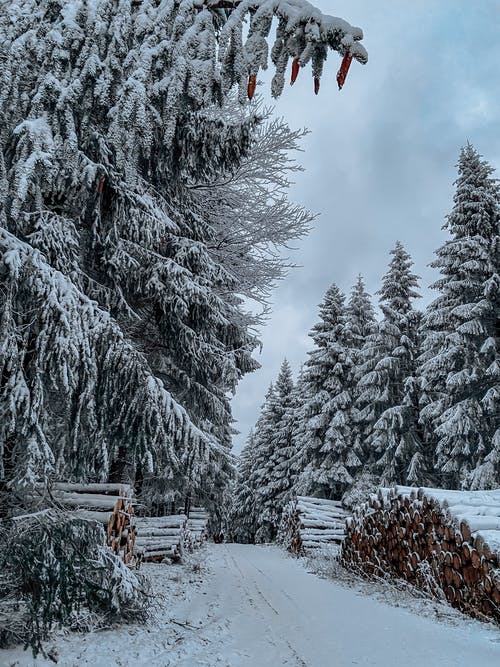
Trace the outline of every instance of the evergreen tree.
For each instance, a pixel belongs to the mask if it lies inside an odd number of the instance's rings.
[[[298,435],[298,447],[300,451],[302,470],[298,483],[298,489],[305,493],[327,498],[339,498],[353,481],[352,473],[358,469],[361,463],[355,451],[355,441],[351,427],[353,406],[352,383],[353,362],[349,345],[350,336],[347,325],[345,298],[336,285],[332,285],[327,291],[320,307],[320,320],[313,328],[310,334],[314,342],[314,346],[305,365],[303,376],[304,404],[301,413],[302,422]]]
[[[273,541],[276,537],[289,483],[286,470],[287,459],[292,456],[291,441],[290,418],[293,402],[293,381],[290,367],[286,359],[282,365],[276,381],[269,389],[262,411],[255,428],[255,453],[250,481],[255,492],[256,506],[256,528],[255,541],[260,542]]]
[[[1,476],[7,482],[24,482],[49,471],[76,479],[144,477],[151,496],[179,491],[205,494],[216,474],[230,469],[225,452],[230,442],[231,420],[228,396],[242,375],[257,367],[250,354],[258,342],[248,329],[253,321],[242,309],[240,284],[244,269],[235,270],[234,257],[244,257],[247,276],[259,242],[261,254],[274,235],[254,236],[244,252],[220,252],[228,205],[236,195],[227,185],[218,206],[205,207],[201,189],[225,177],[240,182],[240,214],[249,213],[242,203],[253,185],[264,190],[265,173],[257,168],[250,177],[248,166],[261,165],[251,147],[278,133],[264,133],[256,140],[257,115],[220,112],[233,83],[238,83],[242,98],[249,74],[256,75],[267,59],[267,42],[273,15],[280,16],[272,57],[276,70],[272,91],[278,95],[289,57],[299,57],[301,66],[312,60],[314,76],[319,76],[329,47],[366,61],[361,32],[342,21],[324,16],[304,1],[241,3],[234,10],[221,8],[217,2],[102,0],[96,4],[58,0],[15,0],[0,15],[0,113],[0,203],[2,292],[0,416],[2,421]],[[290,210],[271,197],[273,220],[289,218]],[[250,31],[244,44],[242,35],[243,22],[251,14]],[[308,216],[297,210],[292,225],[302,226]],[[290,236],[282,225],[281,240]]]
[[[350,334],[350,345],[352,349],[356,351],[362,348],[367,337],[373,332],[376,321],[374,310],[370,297],[366,290],[363,278],[360,274],[355,284],[352,289],[347,308],[347,313],[348,327]],[[354,351],[354,357],[358,358],[359,354]]]
[[[295,452],[293,438],[293,431],[296,395],[289,363],[285,359],[275,383],[270,386],[256,424],[240,457],[235,497],[234,522],[233,533],[239,541],[250,541],[264,542],[273,541],[277,534],[283,508],[289,499],[294,479],[291,464]]]
[[[294,419],[296,414],[297,400],[291,369],[286,358],[282,364],[275,386],[275,391],[271,399],[271,404],[275,417],[276,426],[272,440],[272,453],[268,464],[267,487],[259,489],[259,495],[263,498],[267,497],[262,519],[270,522],[273,526],[273,540],[279,525],[283,508],[289,500],[294,481],[292,463],[295,452],[294,439]]]
[[[407,477],[414,455],[420,452],[416,426],[418,417],[414,384],[409,380],[414,374],[414,364],[417,343],[416,334],[419,318],[413,309],[412,301],[419,296],[415,289],[419,278],[411,272],[412,260],[401,243],[397,242],[391,253],[393,257],[382,284],[379,301],[383,317],[373,333],[368,336],[361,352],[361,363],[357,370],[358,380],[357,385],[358,419],[361,430],[365,460],[381,477],[384,483],[390,483],[408,481]],[[412,463],[415,469],[419,457]]]
[[[353,364],[350,382],[353,404],[353,409],[351,410],[349,427],[351,431],[353,446],[353,451],[361,462],[364,463],[363,441],[358,412],[356,405],[357,393],[356,379],[357,375],[357,368],[362,364],[362,356],[361,351],[368,337],[375,331],[376,323],[375,313],[370,296],[366,290],[363,278],[359,275],[355,284],[352,289],[347,308],[347,320],[348,344]],[[354,486],[356,485],[358,477],[363,474],[363,467],[361,467],[355,476]]]
[[[256,500],[256,490],[251,484],[252,474],[255,464],[254,460],[255,452],[255,438],[254,431],[251,429],[245,445],[240,454],[237,466],[237,473],[234,486],[233,503],[233,507],[230,519],[230,530],[232,538],[237,542],[242,543],[254,543],[257,529]]]
[[[435,447],[437,471],[443,486],[451,488],[467,486],[472,482],[475,487],[498,484],[498,435],[500,408],[500,374],[499,341],[500,286],[499,189],[497,180],[492,177],[493,169],[469,143],[461,151],[458,163],[458,178],[455,183],[454,205],[445,225],[451,237],[436,252],[437,257],[432,265],[440,270],[442,276],[433,286],[440,294],[429,307],[424,319],[424,333],[423,352],[419,371],[423,381],[426,404],[422,411],[422,421]]]
[[[275,389],[272,383],[267,392],[257,421],[255,425],[252,441],[252,450],[248,452],[250,465],[244,471],[248,471],[246,477],[242,477],[240,483],[246,484],[248,490],[241,500],[248,502],[254,502],[253,529],[248,531],[256,541],[271,541],[273,537],[273,525],[263,521],[263,515],[266,503],[269,499],[268,487],[269,463],[273,452],[272,447],[272,439],[274,435],[277,418],[274,413],[275,399]],[[241,517],[244,505],[238,502],[236,509],[237,516]]]

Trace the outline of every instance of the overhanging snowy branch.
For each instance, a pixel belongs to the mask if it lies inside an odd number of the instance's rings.
[[[205,7],[211,10],[224,8],[231,10],[222,28],[220,36],[220,59],[223,65],[223,76],[230,84],[239,83],[241,92],[242,76],[249,75],[248,97],[252,97],[259,68],[267,69],[269,51],[268,40],[275,17],[279,20],[270,54],[275,70],[275,75],[272,82],[272,93],[276,98],[283,90],[285,75],[289,60],[293,60],[291,82],[295,81],[300,68],[311,62],[313,76],[315,80],[315,93],[319,91],[319,83],[329,49],[337,51],[346,59],[339,73],[343,70],[342,76],[337,78],[341,88],[352,58],[366,64],[369,56],[361,43],[363,32],[342,19],[324,14],[306,0],[243,0],[234,3],[217,0],[197,3],[200,9]],[[243,44],[242,25],[249,15],[249,29],[246,41]]]
[[[4,314],[0,321],[0,369],[3,379],[0,395],[0,442],[4,443],[11,439],[17,467],[16,477],[31,482],[41,469],[48,470],[70,457],[73,474],[77,470],[85,477],[105,476],[116,446],[128,439],[133,440],[137,458],[145,462],[145,466],[187,476],[194,488],[215,459],[228,457],[228,452],[213,439],[194,425],[186,412],[152,374],[145,359],[124,337],[112,317],[75,288],[65,276],[45,263],[41,254],[0,227],[0,265],[3,269],[5,293],[0,293],[0,311]],[[31,342],[27,353],[18,350],[14,342],[25,322],[19,306],[27,291],[32,296],[34,307],[24,334]],[[68,441],[55,436],[55,422],[60,432],[62,424],[58,406],[66,403],[71,408],[71,425],[66,428]],[[179,460],[186,456],[184,445],[188,439],[192,445],[188,465]],[[95,437],[89,437],[89,428]]]

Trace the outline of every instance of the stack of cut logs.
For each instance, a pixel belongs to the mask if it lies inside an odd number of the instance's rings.
[[[189,512],[186,526],[187,530],[187,542],[190,549],[196,549],[206,540],[208,533],[209,513],[202,507],[192,507]]]
[[[340,501],[329,500],[303,496],[299,496],[284,509],[280,530],[280,540],[289,551],[298,554],[303,554],[312,549],[320,549],[341,543],[345,535],[346,520],[349,513],[343,508]]]
[[[343,562],[348,566],[355,566],[368,575],[396,575],[409,581],[418,587],[438,595],[444,594],[451,604],[474,616],[500,621],[500,490],[468,492],[424,488],[396,487],[392,489],[382,489],[354,513],[354,517],[347,522],[347,532],[342,551]]]
[[[136,517],[137,536],[136,541],[137,552],[141,554],[142,561],[159,562],[166,558],[175,562],[179,561],[182,557],[187,537],[187,518],[185,514],[179,514],[160,517]]]
[[[121,556],[125,563],[131,567],[138,565],[135,553],[135,541],[136,533],[134,521],[134,506],[135,502],[133,488],[127,484],[98,483],[94,484],[83,484],[56,482],[50,488],[49,493],[53,500],[59,505],[72,511],[74,515],[78,517],[97,521],[105,527],[107,538],[107,543],[117,555]]]
[[[142,561],[161,561],[166,558],[175,562],[181,559],[185,548],[192,550],[199,547],[208,534],[208,525],[209,515],[203,507],[194,507],[190,510],[189,517],[182,513],[160,517],[137,517],[134,512],[135,499],[133,488],[127,484],[83,484],[56,482],[48,488],[42,484],[38,485],[37,495],[43,499],[48,493],[54,503],[63,508],[71,511],[74,516],[99,522],[104,526],[107,536],[107,544],[131,567],[139,567]]]
[[[191,507],[188,517],[180,511],[178,515],[169,515],[161,517],[141,517],[136,519],[137,533],[136,543],[138,551],[142,553],[142,559],[146,561],[160,561],[167,557],[174,562],[181,559],[185,550],[192,551],[200,546],[208,534],[208,527],[209,515],[203,507]]]

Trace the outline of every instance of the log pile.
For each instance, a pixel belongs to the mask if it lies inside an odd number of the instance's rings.
[[[104,483],[100,484],[81,484],[57,482],[50,487],[49,494],[55,503],[65,509],[69,510],[77,517],[99,522],[105,527],[108,546],[131,567],[139,567],[135,549],[136,532],[134,518],[134,507],[135,501],[133,488],[127,484]]]
[[[284,510],[280,530],[280,540],[289,551],[298,555],[303,555],[310,550],[323,549],[334,544],[340,544],[345,536],[346,520],[350,514],[342,507],[341,501],[321,499],[303,496],[297,496],[296,500],[292,501]]]
[[[137,531],[136,544],[137,550],[143,561],[159,562],[166,558],[177,563],[182,557],[185,550],[193,550],[199,547],[207,537],[209,516],[205,509],[201,507],[194,507],[189,510],[189,517],[181,511],[175,515],[169,515],[161,517],[144,517],[136,518],[136,525]]]
[[[167,558],[174,562],[178,561],[182,558],[187,537],[187,518],[185,514],[179,514],[160,517],[140,517],[136,518],[137,535],[136,540],[136,548],[141,560],[151,562],[159,562]]]
[[[197,548],[207,539],[208,535],[209,513],[202,507],[191,507],[189,513],[186,526],[187,532],[187,538],[191,549]]]
[[[452,605],[475,617],[493,619],[500,623],[500,490],[467,492],[425,488],[398,487],[381,490],[355,512],[354,517],[347,522],[347,532],[342,551],[344,565],[358,569],[368,575],[390,575],[402,577],[421,589],[447,599]]]
[[[183,513],[158,517],[136,517],[134,510],[135,500],[133,487],[126,484],[83,484],[56,482],[48,488],[40,483],[37,489],[37,498],[44,498],[48,495],[52,503],[61,509],[69,511],[75,516],[100,523],[104,526],[107,537],[107,543],[124,561],[128,566],[139,568],[142,561],[158,562],[168,558],[175,563],[181,559],[185,548],[192,550],[199,547],[208,534],[208,525],[209,515],[203,507],[194,507],[190,510],[189,518]]]

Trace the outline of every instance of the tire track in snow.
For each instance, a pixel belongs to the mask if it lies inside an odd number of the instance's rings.
[[[245,557],[245,561],[253,568],[274,587],[276,586],[276,582],[268,575],[256,565]],[[301,607],[297,603],[295,599],[286,591],[282,588],[275,589],[280,592],[286,599],[290,601],[297,610],[301,611]]]
[[[254,588],[262,602],[279,618],[280,613],[267,598],[259,587],[255,578],[248,575],[251,573],[244,573],[234,555],[226,550],[226,554],[228,554],[235,568],[239,575],[239,584],[244,590],[251,605],[255,607],[255,605],[248,588],[242,583],[250,578],[250,586]],[[261,619],[268,624],[268,630],[276,639],[285,644],[291,655],[289,656],[296,661],[296,667],[307,667],[307,663],[299,654],[286,635],[281,631],[277,637],[276,631],[272,629],[272,621],[270,624],[261,612]],[[254,564],[246,558],[242,558],[249,567],[259,574],[273,586],[275,582]],[[296,609],[298,606],[293,599],[280,588],[275,589],[291,602]],[[289,626],[280,625],[281,630],[288,630]],[[270,641],[274,646],[278,647],[276,642]],[[287,660],[281,664],[289,664]]]
[[[279,615],[279,613],[272,605],[267,599],[262,592],[258,587],[255,581],[252,581],[252,585],[253,585],[257,593],[267,606],[277,615]],[[232,560],[235,567],[238,571],[242,581],[245,576],[242,571],[233,555],[229,554]]]

